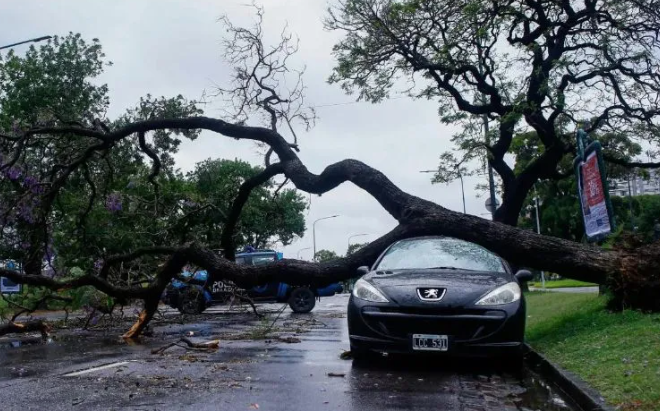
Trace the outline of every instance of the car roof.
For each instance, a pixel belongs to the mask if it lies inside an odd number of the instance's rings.
[[[236,257],[253,256],[274,255],[278,254],[274,251],[257,251],[253,252],[250,252],[238,253],[237,252]]]

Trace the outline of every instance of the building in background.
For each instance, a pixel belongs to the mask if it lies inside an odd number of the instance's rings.
[[[638,175],[631,175],[629,179],[613,179],[609,181],[609,190],[610,196],[617,196],[622,197],[632,195],[632,196],[645,195],[660,195],[660,171],[653,169],[648,171],[649,175],[648,179]]]

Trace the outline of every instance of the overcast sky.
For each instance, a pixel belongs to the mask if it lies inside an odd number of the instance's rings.
[[[112,65],[101,79],[109,85],[111,100],[111,119],[133,105],[145,94],[172,96],[181,94],[194,100],[218,85],[226,84],[230,70],[221,55],[222,26],[216,20],[225,13],[238,25],[248,24],[253,17],[253,10],[243,5],[248,1],[220,0],[212,1],[156,0],[91,2],[82,0],[52,1],[22,0],[0,2],[0,46],[40,36],[80,32],[86,39],[99,38]],[[265,33],[276,39],[286,21],[291,31],[300,37],[300,51],[295,63],[306,64],[307,101],[317,108],[318,122],[310,132],[300,134],[301,158],[312,172],[319,173],[329,164],[347,158],[358,159],[382,171],[403,190],[457,211],[462,210],[460,183],[431,185],[431,175],[419,171],[436,168],[439,154],[449,148],[452,130],[440,124],[435,103],[399,98],[376,105],[365,103],[350,104],[355,97],[345,95],[339,87],[326,82],[334,63],[330,50],[341,34],[324,31],[322,22],[329,0],[261,0],[265,10]],[[354,238],[352,242],[374,239],[392,229],[397,223],[367,194],[348,183],[320,197],[312,196],[310,209],[306,217],[308,230],[304,237],[281,249],[287,257],[295,257],[302,248],[312,247],[312,221],[335,213],[341,216],[317,223],[317,249],[328,249],[345,254],[349,235],[365,233],[369,236]],[[183,169],[191,169],[195,163],[208,158],[240,158],[259,165],[263,161],[252,143],[240,142],[211,133],[204,133],[198,140],[184,143],[178,156],[178,164]],[[469,177],[465,182],[467,212],[487,218],[483,197],[477,199],[474,185],[487,181]],[[217,117],[220,113],[217,100],[205,108],[207,115]],[[309,248],[300,254],[308,260],[313,254]],[[14,51],[23,52],[27,46],[19,46]]]

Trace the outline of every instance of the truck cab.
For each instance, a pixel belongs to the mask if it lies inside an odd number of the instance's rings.
[[[162,298],[165,303],[185,314],[199,314],[212,305],[226,304],[234,298],[248,298],[254,302],[277,302],[288,303],[291,309],[297,313],[308,313],[314,308],[317,299],[324,296],[330,296],[343,291],[343,287],[338,282],[322,288],[316,288],[301,286],[293,286],[280,282],[272,282],[257,286],[247,290],[237,287],[234,283],[225,280],[209,281],[208,274],[205,270],[195,271],[188,269],[181,274],[182,280],[174,279],[165,291]],[[257,266],[267,264],[271,264],[283,259],[283,254],[269,249],[255,249],[248,247],[243,252],[236,254],[235,260],[236,264]]]

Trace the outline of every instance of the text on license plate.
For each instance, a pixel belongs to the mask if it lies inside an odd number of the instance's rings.
[[[448,336],[444,335],[415,334],[413,335],[412,342],[412,346],[413,350],[441,351],[448,351]]]

